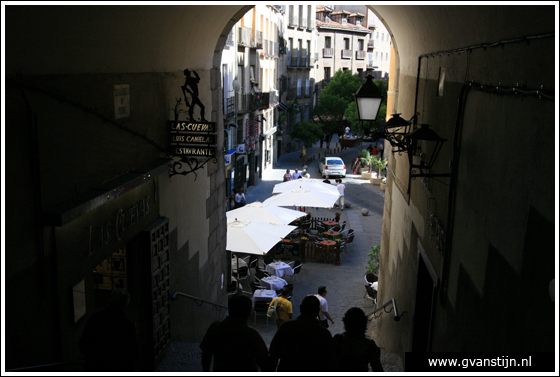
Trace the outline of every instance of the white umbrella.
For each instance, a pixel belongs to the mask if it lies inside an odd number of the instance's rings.
[[[264,255],[270,250],[287,235],[298,227],[294,226],[257,222],[250,222],[238,221],[234,219],[228,219],[227,228],[227,250],[234,252],[244,253],[249,254]]]
[[[227,219],[231,220],[259,222],[278,224],[282,224],[286,225],[301,217],[306,216],[303,212],[271,205],[260,202],[254,202],[237,209],[231,210],[226,212]]]
[[[338,195],[338,191],[336,186],[325,183],[318,179],[312,179],[301,179],[295,180],[279,183],[274,186],[273,193],[280,193],[300,188],[303,189],[320,191],[325,192],[331,192]]]
[[[332,208],[333,206],[339,198],[338,191],[336,194],[332,193],[312,190],[300,189],[296,189],[284,192],[267,199],[262,203],[279,206],[292,206],[311,207]]]

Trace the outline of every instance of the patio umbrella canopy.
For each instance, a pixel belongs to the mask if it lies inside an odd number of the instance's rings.
[[[294,189],[304,189],[313,191],[330,192],[338,195],[338,191],[335,185],[332,185],[325,183],[318,179],[300,179],[279,183],[274,186],[273,193],[280,193],[293,190]]]
[[[280,241],[297,227],[288,225],[257,222],[240,221],[233,219],[228,219],[227,228],[227,250],[234,252],[259,255],[264,255],[276,245]]]
[[[237,209],[226,212],[227,220],[237,220],[242,222],[246,221],[267,223],[288,225],[295,220],[306,215],[306,214],[299,211],[288,209],[259,202],[254,202]]]
[[[293,206],[327,208],[332,208],[336,201],[338,200],[339,196],[338,192],[334,193],[325,192],[313,190],[299,189],[293,189],[268,198],[262,203],[279,206]]]

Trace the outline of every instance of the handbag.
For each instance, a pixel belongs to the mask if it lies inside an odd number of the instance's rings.
[[[279,299],[277,298],[276,297],[268,308],[267,312],[267,316],[273,320],[277,320],[278,318],[277,307]]]

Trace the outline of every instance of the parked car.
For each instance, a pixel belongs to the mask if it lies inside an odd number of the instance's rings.
[[[345,164],[341,158],[337,157],[323,157],[319,162],[319,171],[323,177],[328,176],[330,177],[339,176],[343,178],[346,176],[346,168]]]

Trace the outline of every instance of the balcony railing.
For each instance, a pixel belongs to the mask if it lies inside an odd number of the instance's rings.
[[[352,50],[341,50],[341,58],[344,59],[351,59],[352,57]]]
[[[255,30],[255,39],[252,43],[251,47],[259,49],[262,49],[263,47],[263,36],[262,31]]]
[[[234,117],[235,115],[235,97],[230,97],[224,100],[224,119],[228,119]]]
[[[292,27],[293,28],[298,26],[297,22],[297,18],[293,15],[291,15],[289,19],[289,22],[288,27]]]
[[[334,55],[334,49],[332,48],[323,48],[323,57],[326,58],[332,58]]]
[[[298,27],[302,29],[308,28],[307,27],[307,20],[302,18],[299,18],[299,25]]]
[[[356,51],[356,59],[360,60],[364,60],[366,56],[366,51]]]
[[[251,47],[252,43],[252,31],[250,28],[246,27],[239,27],[238,30],[238,45],[241,45],[247,47]]]
[[[230,46],[228,47],[234,46],[234,29],[232,29],[228,35],[227,39],[226,40],[226,46]]]

